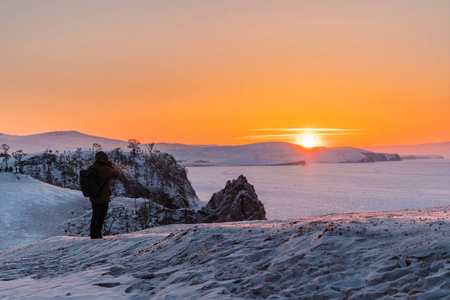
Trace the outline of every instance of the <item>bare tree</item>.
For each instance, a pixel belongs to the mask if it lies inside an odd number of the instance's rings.
[[[110,154],[112,160],[117,163],[121,161],[121,159],[122,149],[120,147],[116,147],[118,148],[113,149]]]
[[[153,153],[154,149],[155,143],[147,143],[149,144],[145,144],[145,145],[147,149],[150,154]]]
[[[130,216],[126,208],[124,207],[119,206],[117,207],[113,207],[109,212],[106,217],[106,220],[104,228],[103,227],[105,236],[106,235],[110,235],[112,233],[113,225],[114,223],[122,221],[125,221],[125,225],[128,233],[129,231],[129,222]]]
[[[135,139],[129,139],[128,141],[129,145],[127,146],[130,150],[130,152],[133,158],[135,158],[138,154],[142,152],[141,147],[140,149],[140,144],[139,140]]]
[[[21,150],[19,150],[17,151],[12,153],[12,157],[13,156],[15,160],[15,164],[16,168],[18,165],[19,169],[19,171],[22,175],[23,171],[22,160],[24,156],[28,155]]]
[[[95,142],[92,146],[94,151],[97,152],[101,151],[102,150],[102,146],[100,144],[96,143]]]
[[[82,148],[78,147],[77,146],[75,153],[76,154],[72,156],[72,164],[74,165],[77,175],[81,169],[82,165]]]
[[[8,159],[11,155],[8,152],[10,148],[10,146],[6,144],[2,144],[1,148],[3,151],[2,155],[3,154],[6,167],[7,170],[8,168]]]

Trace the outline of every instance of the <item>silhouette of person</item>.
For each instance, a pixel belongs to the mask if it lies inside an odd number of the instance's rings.
[[[111,180],[119,178],[121,174],[120,170],[116,169],[109,160],[108,155],[104,152],[101,151],[96,153],[94,163],[88,169],[97,169],[98,182],[101,187],[101,194],[97,197],[90,197],[92,208],[92,215],[90,227],[90,233],[91,239],[102,239],[102,231],[105,218],[109,207],[109,203],[111,200]]]

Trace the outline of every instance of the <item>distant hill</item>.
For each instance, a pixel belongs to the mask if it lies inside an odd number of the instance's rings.
[[[294,144],[279,142],[264,142],[252,144],[236,146],[194,145],[159,143],[155,144],[155,149],[172,154],[180,163],[190,166],[215,165],[268,165],[300,163],[302,161],[309,163],[352,163],[381,161],[400,160],[398,155],[382,153],[376,153],[360,149],[348,147],[330,148],[321,147],[309,149]],[[74,131],[58,131],[25,136],[17,136],[0,134],[0,144],[6,143],[11,147],[10,152],[21,149],[27,153],[34,153],[41,152],[47,149],[54,151],[75,151],[77,147],[87,151],[95,143],[101,144],[103,151],[110,151],[118,147],[127,152],[128,142],[89,135]]]
[[[52,132],[31,135],[21,136],[0,134],[0,144],[7,144],[11,147],[10,151],[22,150],[27,153],[36,153],[45,151],[46,149],[64,151],[74,151],[79,147],[86,151],[95,143],[101,144],[104,150],[109,151],[120,146],[124,150],[128,144],[126,141],[116,140],[84,134],[76,131],[56,131]]]
[[[432,143],[413,145],[401,145],[383,146],[369,147],[363,148],[370,151],[379,152],[397,153],[403,156],[410,155],[424,155],[422,156],[439,155],[444,156],[444,158],[450,158],[450,142],[445,142],[441,143]]]
[[[173,156],[187,165],[272,165],[294,163],[304,161],[308,163],[352,163],[382,161],[401,160],[398,156],[391,154],[374,153],[360,149],[348,147],[330,148],[324,148],[324,147],[309,149],[294,144],[279,142],[264,142],[239,146],[229,146],[197,147],[193,146],[189,149],[173,149],[169,151]],[[155,148],[160,149],[158,143]]]

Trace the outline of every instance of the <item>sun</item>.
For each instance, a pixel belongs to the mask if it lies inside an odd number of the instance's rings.
[[[301,140],[300,145],[306,148],[311,148],[315,146],[316,145],[316,141],[312,135],[306,134],[305,136],[304,134]]]

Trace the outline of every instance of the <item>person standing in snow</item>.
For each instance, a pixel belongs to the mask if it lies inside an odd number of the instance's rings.
[[[119,178],[121,174],[120,170],[115,168],[109,160],[108,155],[104,152],[101,151],[96,153],[94,163],[88,169],[96,169],[100,186],[102,187],[100,196],[96,197],[89,197],[92,205],[92,215],[90,227],[90,233],[91,239],[102,239],[102,231],[105,218],[109,207],[109,203],[111,200],[111,180]]]

